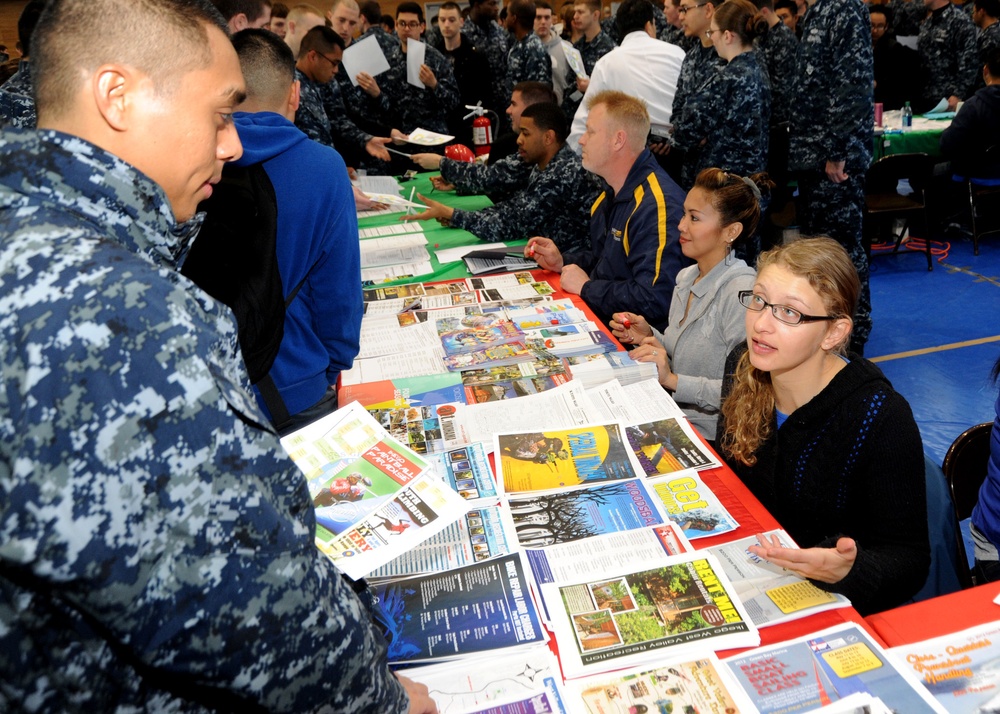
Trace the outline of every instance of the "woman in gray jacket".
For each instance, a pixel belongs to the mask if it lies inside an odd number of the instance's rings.
[[[650,326],[642,316],[628,312],[615,313],[610,324],[613,333],[622,343],[639,345],[631,354],[637,361],[653,361],[657,365],[659,382],[672,393],[675,400],[702,435],[711,442],[715,440],[725,357],[735,345],[745,340],[744,309],[738,300],[737,292],[752,288],[756,271],[732,255],[733,244],[753,236],[759,222],[761,195],[774,185],[764,173],[745,178],[713,167],[701,171],[684,202],[684,212],[679,224],[681,251],[697,263],[678,272],[669,311],[669,324],[662,333]]]

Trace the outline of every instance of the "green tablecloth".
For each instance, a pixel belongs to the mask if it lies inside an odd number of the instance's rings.
[[[460,279],[470,277],[463,261],[452,262],[441,264],[436,257],[437,250],[470,245],[481,245],[485,250],[493,245],[480,240],[470,233],[461,229],[443,227],[435,220],[420,222],[428,241],[428,250],[431,256],[432,272],[427,274],[378,284],[379,285],[392,285],[413,282],[425,282]],[[416,194],[422,194],[456,209],[475,210],[492,205],[489,199],[481,195],[461,196],[453,192],[444,192],[432,191],[431,179],[437,172],[421,173],[411,181],[402,182],[403,189],[402,196],[408,199],[413,188]],[[401,214],[389,214],[362,218],[359,222],[360,229],[397,223]],[[524,245],[526,240],[514,242],[512,245]]]
[[[904,132],[892,131],[883,134],[878,132],[874,138],[874,160],[890,155],[908,153],[925,153],[934,158],[941,156],[939,141],[942,133],[951,123],[951,119],[928,119],[924,117],[915,117],[913,127]],[[894,120],[886,125],[898,127],[898,120]]]

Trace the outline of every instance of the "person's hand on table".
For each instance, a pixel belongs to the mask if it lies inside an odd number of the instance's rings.
[[[403,144],[408,143],[409,139],[409,135],[404,133],[397,129],[393,128],[390,133],[391,141],[396,144]]]
[[[562,290],[571,294],[580,294],[585,283],[589,281],[589,275],[581,268],[577,265],[571,264],[563,266],[560,276],[560,286]]]
[[[354,199],[357,210],[381,210],[387,207],[386,204],[374,201],[357,187],[353,186]]]
[[[385,147],[392,140],[387,137],[372,137],[365,145],[366,152],[373,157],[386,161],[390,161],[391,157]]]
[[[454,213],[454,209],[439,202],[431,200],[418,193],[419,200],[427,206],[427,210],[417,214],[411,215],[405,215],[399,218],[401,221],[424,220],[436,219],[443,226],[449,226]]]
[[[609,326],[613,334],[620,342],[628,344],[638,344],[646,337],[652,336],[652,329],[643,316],[628,312],[613,313]]]
[[[421,64],[418,75],[421,82],[429,89],[433,90],[438,86],[438,81],[434,73],[429,66],[425,64]]]
[[[367,94],[373,98],[377,98],[380,96],[381,92],[379,85],[373,76],[365,72],[360,72],[356,78],[358,84]]]
[[[439,169],[443,157],[440,155],[432,153],[415,153],[410,157],[413,161],[424,169],[429,170]]]
[[[398,680],[408,694],[410,702],[408,714],[437,714],[439,711],[436,704],[429,694],[427,687],[399,674],[395,674]]]
[[[449,183],[440,176],[434,176],[430,178],[433,188],[438,191],[451,191],[455,189],[454,184]]]
[[[563,259],[561,253],[558,248],[552,240],[544,237],[537,236],[530,238],[524,249],[524,257],[535,259],[541,268],[559,273],[564,269]]]
[[[748,550],[753,554],[802,577],[830,584],[839,582],[849,573],[857,556],[857,547],[853,538],[843,537],[839,538],[835,548],[824,548],[818,547],[802,549],[783,547],[776,536],[772,536],[770,540],[761,534],[756,537],[760,545],[750,546]]]
[[[663,346],[655,337],[650,336],[642,339],[640,346],[632,350],[630,354],[633,359],[640,362],[652,362],[656,364],[659,384],[671,391],[677,391],[677,376],[672,372],[666,352]]]
[[[962,101],[961,98],[956,95],[953,95],[948,98],[948,102],[947,111],[956,111],[958,104]]]
[[[844,170],[845,166],[845,161],[833,162],[835,161],[827,161],[825,167],[825,172],[829,180],[838,184],[848,180],[849,177]]]

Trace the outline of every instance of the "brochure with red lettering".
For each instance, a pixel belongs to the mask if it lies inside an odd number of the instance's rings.
[[[426,460],[395,439],[356,401],[349,405],[282,438],[281,443],[305,476],[316,513],[318,547],[352,578],[359,579],[440,532],[461,517],[468,509],[465,500],[430,470]]]

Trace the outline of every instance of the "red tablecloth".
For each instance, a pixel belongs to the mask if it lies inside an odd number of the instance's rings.
[[[1000,593],[1000,582],[995,582],[868,616],[866,620],[870,630],[874,630],[888,646],[900,646],[944,635],[1000,619],[1000,607],[992,602]]]

